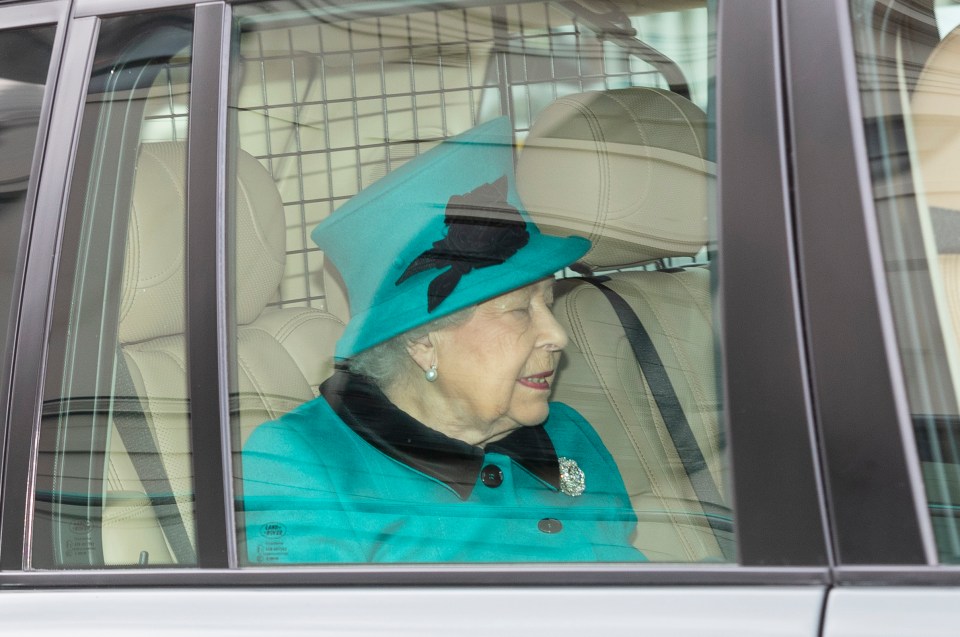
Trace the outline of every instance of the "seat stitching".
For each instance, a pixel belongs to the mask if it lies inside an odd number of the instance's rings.
[[[167,162],[161,160],[158,154],[152,148],[148,153],[160,164],[160,168],[168,177],[177,193],[180,200],[185,201],[185,194],[179,182],[182,181],[182,176],[175,175],[169,166]],[[155,285],[154,280],[166,281],[177,271],[183,269],[177,265],[172,272],[161,272],[153,276],[143,279],[144,287]],[[181,241],[177,247],[176,259],[172,263],[183,264],[185,260],[183,256],[184,252],[184,242]]]
[[[590,232],[590,237],[592,241],[602,236],[602,231],[605,227],[610,198],[609,175],[609,162],[604,160],[604,167],[608,170],[599,170],[603,181],[601,185],[601,196],[597,199],[607,205],[597,207],[600,214],[595,215]],[[603,129],[596,114],[578,101],[569,100],[568,104],[582,116],[589,126],[595,139],[605,145],[607,141],[603,135]],[[606,153],[596,152],[596,158],[606,157]]]
[[[653,475],[645,465],[654,494],[667,512],[679,537],[691,556],[701,554],[692,548],[689,542],[694,539],[703,549],[707,550],[702,538],[695,532],[682,523],[677,512],[672,511],[665,497],[666,490],[662,482]],[[665,455],[665,460],[671,464],[676,464],[680,462],[678,453],[668,435],[662,415],[656,407],[649,385],[641,370],[640,374],[651,419],[654,424],[654,432]],[[668,326],[658,311],[656,305],[649,302],[648,295],[638,288],[634,282],[620,279],[613,279],[621,282],[637,291],[667,333],[667,340],[672,350],[677,353],[672,340],[680,340],[675,333],[671,335],[668,331]],[[683,497],[693,502],[699,502],[688,479],[678,483],[670,479],[669,484]],[[643,447],[634,442],[638,457],[643,458],[644,454]],[[677,356],[678,360],[683,357]]]
[[[689,300],[688,306],[695,308],[708,325],[712,325],[712,317],[706,310],[706,305],[699,304],[687,279],[676,274],[668,273],[672,280],[678,283],[681,289],[686,292]],[[719,423],[711,411],[711,417],[707,417],[704,411],[698,410],[699,418],[703,426],[705,435],[712,449],[719,449],[720,442]],[[693,379],[701,379],[699,374],[688,374],[684,371],[683,378],[694,397],[695,405],[700,406],[709,405],[706,387],[702,382],[694,383]],[[722,472],[721,461],[716,454],[705,455],[705,459],[712,465],[710,469],[719,488],[722,488]],[[689,357],[689,352],[683,351],[682,358],[678,350],[678,359],[692,371],[697,369]]]
[[[683,548],[689,557],[695,557],[699,554],[692,545],[686,527],[682,524],[678,513],[672,510],[665,496],[666,490],[653,469],[643,450],[646,446],[636,437],[632,427],[627,425],[628,420],[596,363],[598,356],[591,348],[582,317],[578,311],[579,303],[575,302],[577,296],[593,293],[601,294],[593,288],[584,285],[567,292],[569,300],[565,307],[569,323],[581,335],[577,342],[587,361],[619,419],[621,428],[633,446],[636,457],[650,484],[652,494],[661,504],[669,519]],[[659,411],[655,410],[651,391],[644,376],[640,374],[642,389],[646,397],[648,417],[654,422],[654,431],[661,447],[666,453],[666,441],[662,438],[663,423]],[[674,485],[682,492],[689,489],[689,485]],[[639,418],[638,425],[642,423],[642,415],[637,413]],[[660,426],[655,426],[659,418],[661,422]]]
[[[689,374],[684,370],[697,370],[696,366],[692,362],[687,351],[676,344],[685,340],[673,327],[670,321],[666,321],[657,304],[651,301],[651,294],[631,281],[625,281],[617,279],[632,288],[638,297],[642,299],[646,307],[653,315],[666,336],[666,343],[677,362],[676,372],[679,372],[680,379],[693,396],[696,405],[704,405],[706,400],[701,383],[693,383],[693,378],[699,378],[699,374]],[[715,459],[710,470],[718,487],[722,490],[722,480],[717,477],[720,470]],[[715,444],[720,441],[711,435],[710,426],[705,426],[703,433],[709,443]],[[716,454],[703,454],[711,457],[716,458]],[[677,380],[671,376],[671,380],[675,385]],[[705,420],[701,417],[701,421]]]
[[[237,358],[238,367],[240,367],[251,384],[255,393],[267,412],[271,419],[276,418],[279,414],[275,414],[273,409],[266,398],[267,394],[263,389],[262,385],[252,371],[252,367],[248,363],[245,357],[238,351]]]
[[[290,335],[298,327],[306,323],[313,318],[321,318],[327,320],[331,320],[340,326],[346,325],[340,318],[330,313],[321,310],[313,309],[304,309],[288,318],[273,331],[269,330],[264,327],[250,323],[246,327],[259,330],[274,336],[281,341]]]
[[[243,195],[245,202],[251,213],[250,217],[256,234],[261,246],[268,247],[268,244],[263,235],[262,229],[259,224],[255,214],[253,213],[254,207],[251,203],[252,199],[245,179],[238,179],[237,183],[239,191]],[[280,265],[285,265],[285,255],[278,258],[273,258],[274,262]],[[268,249],[268,256],[271,256]]]

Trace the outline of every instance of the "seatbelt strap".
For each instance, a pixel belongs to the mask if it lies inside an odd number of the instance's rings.
[[[723,500],[709,470],[703,453],[694,435],[665,368],[652,340],[633,309],[623,297],[605,285],[610,277],[583,277],[584,281],[594,286],[603,293],[615,311],[643,375],[646,380],[673,443],[696,496],[703,506],[721,504]],[[707,520],[714,532],[726,531],[723,524],[705,511]],[[725,558],[732,558],[725,543],[717,536],[718,543]]]
[[[176,560],[179,565],[196,564],[196,553],[187,533],[182,515],[171,486],[168,473],[163,463],[159,450],[142,411],[142,404],[137,394],[125,360],[120,354],[116,367],[116,397],[114,405],[113,421],[130,458]]]

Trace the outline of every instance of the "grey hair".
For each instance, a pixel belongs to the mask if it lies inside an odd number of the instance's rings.
[[[413,372],[414,363],[408,352],[408,344],[422,338],[430,333],[462,324],[469,320],[476,309],[476,304],[402,333],[390,339],[363,351],[350,358],[347,364],[350,371],[370,378],[381,389],[391,386],[407,374]],[[416,368],[417,373],[422,371]]]

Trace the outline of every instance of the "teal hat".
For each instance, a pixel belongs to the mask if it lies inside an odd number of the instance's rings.
[[[351,318],[336,348],[336,358],[344,359],[426,323],[546,277],[578,260],[590,247],[589,241],[580,237],[557,237],[542,234],[523,209],[514,185],[512,130],[508,118],[501,117],[450,139],[388,174],[345,203],[312,231],[312,240],[334,261],[347,286]]]

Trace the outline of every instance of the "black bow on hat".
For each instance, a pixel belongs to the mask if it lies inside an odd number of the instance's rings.
[[[494,182],[484,184],[464,195],[453,195],[445,206],[446,237],[433,243],[433,247],[419,255],[406,269],[396,282],[398,286],[411,276],[433,268],[450,268],[437,276],[428,286],[428,313],[432,311],[453,292],[462,277],[473,269],[502,264],[528,243],[529,235],[526,222],[517,209],[507,202],[508,177],[504,176]]]

